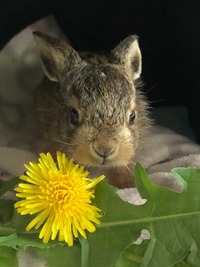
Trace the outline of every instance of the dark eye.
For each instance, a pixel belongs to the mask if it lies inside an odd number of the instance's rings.
[[[134,123],[135,117],[135,112],[133,111],[131,111],[129,115],[129,125],[132,125]]]
[[[69,117],[70,123],[76,126],[79,124],[79,115],[78,111],[74,108],[71,108],[69,113]]]

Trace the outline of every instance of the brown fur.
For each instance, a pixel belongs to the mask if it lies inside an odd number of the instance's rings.
[[[56,150],[64,151],[69,157],[73,157],[76,161],[90,169],[92,173],[98,173],[100,169],[104,175],[104,172],[109,182],[121,188],[126,187],[133,186],[132,174],[130,170],[133,166],[135,153],[150,123],[147,113],[148,106],[140,90],[140,83],[138,79],[141,69],[141,56],[136,36],[131,36],[127,38],[114,49],[109,57],[97,57],[92,54],[79,54],[70,46],[64,42],[48,36],[42,33],[37,32],[35,35],[36,42],[46,76],[36,92],[35,103],[35,113],[38,126],[38,130],[41,140],[42,140],[40,150],[55,153]],[[69,116],[71,108],[76,109],[79,115],[79,122],[77,126],[70,123]],[[135,119],[133,125],[129,125],[129,116],[131,111],[135,111]]]

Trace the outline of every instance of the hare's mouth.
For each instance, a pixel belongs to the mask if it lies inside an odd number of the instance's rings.
[[[89,149],[83,145],[84,146],[78,146],[72,151],[68,151],[72,153],[68,153],[75,161],[77,163],[84,166],[91,167],[101,167],[106,168],[120,166],[125,166],[128,164],[133,153],[132,149],[126,148],[122,149],[120,148],[122,147],[115,143],[113,146],[104,143],[104,145],[100,144],[97,144],[99,145],[92,143],[89,147]]]

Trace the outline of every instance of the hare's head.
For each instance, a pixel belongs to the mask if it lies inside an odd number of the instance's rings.
[[[136,36],[129,36],[123,41],[112,51],[107,59],[98,64],[94,64],[81,58],[81,57],[69,44],[41,33],[37,32],[34,35],[41,59],[44,71],[49,80],[57,86],[59,97],[55,97],[55,112],[57,102],[58,109],[55,113],[54,123],[48,127],[55,127],[56,122],[60,131],[50,130],[47,131],[55,133],[51,138],[56,140],[55,150],[60,149],[70,156],[74,158],[80,163],[89,166],[103,165],[108,166],[120,166],[127,165],[133,158],[136,150],[144,132],[149,123],[147,115],[147,104],[138,88],[141,69],[141,55]]]

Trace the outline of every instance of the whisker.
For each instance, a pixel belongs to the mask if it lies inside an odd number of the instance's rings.
[[[57,139],[53,138],[49,138],[50,140],[55,141],[59,143],[64,145],[73,146],[73,144],[67,142]]]
[[[136,162],[133,160],[129,160],[129,164],[131,164],[135,165]]]
[[[129,167],[125,165],[121,167],[122,169],[127,170],[131,175],[132,171],[128,168]]]
[[[145,94],[147,94],[157,87],[157,85],[155,84],[153,85],[147,90],[145,90]]]
[[[61,138],[71,141],[75,140],[74,139],[69,137],[65,135],[60,135]]]

